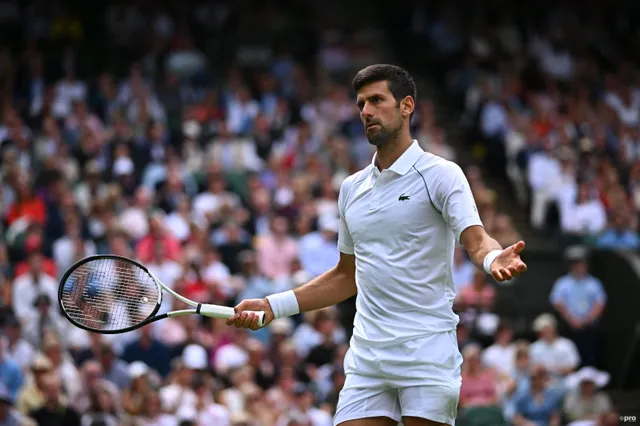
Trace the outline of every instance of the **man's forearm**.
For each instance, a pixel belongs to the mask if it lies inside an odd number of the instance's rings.
[[[481,269],[485,269],[483,263],[486,256],[493,250],[503,250],[500,244],[494,239],[485,233],[483,237],[479,236],[477,241],[473,242],[466,242],[465,247],[470,259],[474,265]]]
[[[312,311],[337,304],[355,295],[357,291],[354,274],[342,270],[336,267],[328,271],[294,290],[298,303],[300,312]]]

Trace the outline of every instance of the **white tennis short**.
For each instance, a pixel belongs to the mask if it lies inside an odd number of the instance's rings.
[[[345,357],[344,365],[346,377],[344,386],[340,394],[334,421],[334,426],[349,420],[376,417],[387,417],[399,422],[403,416],[423,418],[437,422],[454,425],[457,411],[461,381],[460,369],[462,362],[462,357],[459,351],[455,331],[431,335],[386,348],[367,348],[359,347],[352,341],[351,346]]]

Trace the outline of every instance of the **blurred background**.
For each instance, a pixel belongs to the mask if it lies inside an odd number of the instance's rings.
[[[458,293],[455,308],[461,318],[457,339],[464,356],[459,425],[616,425],[620,416],[640,415],[640,316],[633,300],[640,300],[638,217],[640,209],[640,3],[620,0],[610,5],[595,0],[518,3],[503,1],[408,1],[392,5],[384,2],[296,0],[134,0],[101,2],[0,0],[0,425],[167,426],[329,426],[344,378],[342,367],[355,311],[353,299],[325,310],[278,320],[258,333],[227,328],[222,321],[193,317],[168,319],[126,335],[98,336],[74,328],[58,313],[57,280],[77,259],[100,252],[136,257],[174,290],[196,301],[232,305],[241,300],[293,288],[331,268],[337,260],[337,197],[342,179],[370,163],[373,150],[365,138],[349,82],[360,68],[380,61],[407,67],[420,87],[412,131],[424,149],[461,164],[467,175],[487,230],[505,247],[523,237],[529,273],[500,287],[457,250],[453,274]],[[181,309],[179,300],[165,298],[162,311]]]

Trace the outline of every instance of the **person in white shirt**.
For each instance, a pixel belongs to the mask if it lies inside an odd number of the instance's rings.
[[[13,285],[13,309],[20,322],[24,325],[26,321],[34,316],[34,309],[33,304],[37,297],[45,293],[51,301],[58,299],[58,284],[56,280],[42,271],[42,255],[38,252],[33,252],[29,258],[29,271],[15,278]]]
[[[495,334],[495,343],[485,349],[482,355],[482,362],[485,366],[493,369],[507,376],[513,376],[515,373],[515,346],[513,343],[513,331],[509,324],[501,323]]]
[[[579,186],[576,200],[560,210],[561,214],[561,225],[564,233],[575,236],[582,237],[593,235],[597,235],[604,230],[607,224],[607,220],[606,211],[603,204],[597,197],[593,197],[590,193],[589,185],[584,183]]]
[[[551,374],[557,377],[562,377],[574,372],[580,363],[580,357],[577,349],[575,345],[572,341],[557,334],[557,323],[555,317],[548,313],[543,313],[533,322],[533,330],[539,334],[539,339],[532,343],[530,349],[531,364],[544,366]]]
[[[455,291],[452,276],[453,257],[456,241],[464,246],[474,264],[489,273],[498,281],[509,280],[527,270],[519,255],[524,248],[523,241],[504,249],[484,231],[468,182],[459,166],[422,150],[410,134],[409,122],[415,106],[416,86],[408,72],[394,65],[372,65],[360,71],[352,82],[368,141],[377,148],[372,163],[343,182],[339,195],[340,227],[338,241],[340,258],[336,266],[308,283],[293,290],[275,294],[263,299],[245,300],[235,307],[236,313],[226,324],[258,330],[258,315],[244,311],[265,311],[265,325],[274,319],[331,306],[357,295],[353,335],[344,363],[346,382],[340,394],[333,425],[352,426],[395,426],[401,419],[405,426],[454,425],[460,390],[462,357],[457,346],[456,333],[458,318],[452,308]]]

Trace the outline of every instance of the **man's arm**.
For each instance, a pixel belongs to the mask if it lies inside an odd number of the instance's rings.
[[[264,326],[268,325],[277,315],[278,317],[292,315],[293,313],[287,311],[293,304],[298,312],[303,312],[315,310],[334,305],[347,299],[356,294],[357,290],[355,279],[355,256],[351,254],[340,253],[340,260],[336,266],[323,274],[290,292],[280,293],[276,298],[252,299],[244,300],[234,308],[237,315],[227,320],[227,325],[234,325],[238,328],[248,328],[258,330],[258,316],[245,311],[265,311]]]
[[[503,250],[499,243],[488,235],[482,226],[470,226],[461,233],[460,241],[465,248],[471,260],[478,268],[483,269],[492,275],[495,280],[499,282],[509,280],[520,275],[520,273],[525,272],[527,268],[520,258],[519,254],[523,250],[525,245],[523,240]]]
[[[340,258],[338,264],[333,268],[294,290],[299,306],[300,312],[312,311],[337,304],[353,296],[357,293],[355,278],[355,256],[351,254],[340,253]]]
[[[461,234],[461,243],[465,248],[471,260],[478,268],[483,269],[483,263],[485,258],[491,251],[498,250],[503,250],[500,244],[486,233],[485,229],[481,226],[471,226],[463,231]]]

